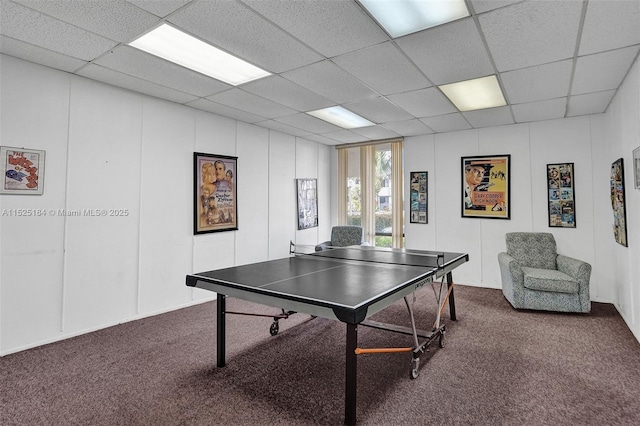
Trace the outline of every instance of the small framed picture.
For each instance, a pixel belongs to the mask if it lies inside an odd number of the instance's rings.
[[[317,187],[317,179],[296,179],[297,197],[298,230],[301,230],[318,226],[318,210]]]
[[[410,172],[410,223],[428,224],[428,172],[424,171],[419,172]]]
[[[575,200],[574,175],[574,163],[561,163],[559,164],[547,164],[547,190],[549,227],[576,228]]]
[[[195,152],[194,157],[194,234],[238,230],[237,208],[237,157],[217,155]]]
[[[44,188],[44,179],[45,151],[32,149],[8,147],[2,146],[0,149],[2,180],[2,184],[0,188],[0,193],[5,194],[34,195],[42,195]]]

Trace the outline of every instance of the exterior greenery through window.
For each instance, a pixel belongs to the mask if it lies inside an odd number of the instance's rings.
[[[392,209],[392,200],[393,196],[392,185],[392,152],[390,143],[376,145],[374,156],[374,189],[373,212],[368,212],[375,216],[375,246],[392,247],[392,226],[393,222]],[[347,224],[362,226],[362,184],[360,147],[347,148],[347,171],[346,175],[347,197]]]

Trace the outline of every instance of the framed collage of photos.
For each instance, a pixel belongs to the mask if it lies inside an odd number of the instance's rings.
[[[561,163],[559,164],[547,164],[547,178],[548,216],[549,227],[576,228],[575,200],[574,181],[574,163]]]
[[[238,230],[236,187],[237,189],[237,157],[217,155],[195,152],[194,157],[194,234]]]
[[[428,181],[428,172],[425,171],[421,172],[410,172],[410,223],[428,224],[428,199],[427,195]]]
[[[461,175],[462,217],[483,218],[510,219],[510,155],[494,155],[490,156],[461,157]]]
[[[612,163],[611,169],[611,176],[610,180],[611,192],[611,201],[614,219],[613,229],[615,241],[626,247],[628,246],[627,241],[626,218],[625,198],[624,175],[623,159],[621,158]]]
[[[21,148],[17,148],[2,146],[0,149],[0,162],[2,181],[0,188],[0,193],[5,194],[30,195],[43,195],[44,177],[45,151],[39,150]]]
[[[306,179],[296,179],[297,197],[297,206],[298,230],[306,229],[318,226],[318,208],[317,185],[317,179]]]

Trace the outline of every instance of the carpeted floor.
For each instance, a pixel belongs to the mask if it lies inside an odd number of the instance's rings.
[[[344,418],[344,324],[299,314],[281,322],[279,335],[269,336],[270,318],[228,316],[227,367],[218,370],[215,365],[215,301],[129,323],[0,358],[0,425],[340,425]],[[361,355],[358,359],[358,423],[369,425],[640,425],[640,345],[612,305],[593,303],[590,315],[514,311],[498,290],[456,286],[457,322],[447,320],[447,344],[442,350],[435,345],[422,357],[420,377],[409,380],[411,354]],[[359,327],[359,347],[410,346],[412,337],[364,327]],[[416,318],[423,329],[434,321],[435,299],[431,291],[420,292],[415,305],[423,307]],[[408,325],[407,311],[402,301],[375,315],[375,320]],[[276,313],[278,310],[229,298],[228,309]]]

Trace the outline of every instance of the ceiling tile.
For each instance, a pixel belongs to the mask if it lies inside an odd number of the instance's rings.
[[[335,140],[341,143],[349,143],[360,142],[370,140],[362,135],[359,135],[351,131],[347,130],[341,130],[339,131],[322,134],[322,136]]]
[[[56,52],[87,61],[93,60],[104,52],[117,45],[117,42],[113,41],[77,27],[63,22],[36,11],[6,0],[2,0],[0,7],[2,11],[0,15],[0,34]]]
[[[283,133],[295,136],[304,136],[312,133],[295,127],[293,127],[285,124],[274,120],[269,120],[260,122],[254,124],[263,127]]]
[[[581,57],[577,59],[573,83],[571,91],[573,95],[591,92],[603,91],[616,88],[620,85],[628,70],[634,61],[638,54],[640,47],[635,46],[625,48]]]
[[[281,117],[276,120],[280,122],[313,133],[326,133],[328,132],[342,130],[342,128],[317,118],[304,113],[297,114]]]
[[[477,15],[478,14],[483,13],[491,10],[507,6],[516,3],[523,1],[521,0],[471,0],[472,5]]]
[[[636,0],[608,1],[596,1],[592,0],[587,3],[587,8],[580,45],[579,56],[617,48],[640,44],[640,2]]]
[[[385,123],[383,126],[402,136],[410,136],[435,133],[421,121],[417,119],[412,119],[408,120],[393,122]]]
[[[332,59],[336,64],[352,74],[374,90],[384,95],[403,92],[428,87],[432,85],[408,59],[391,42],[387,42],[343,55]]]
[[[375,98],[380,95],[363,84],[352,75],[336,65],[329,60],[325,60],[281,74],[285,78],[292,81],[329,99],[337,103],[343,103]]]
[[[337,145],[341,143],[337,140],[328,138],[324,136],[315,134],[310,134],[312,135],[305,135],[303,138],[311,141],[321,143],[327,145]]]
[[[234,88],[206,98],[212,101],[218,103],[237,109],[243,110],[253,114],[272,119],[275,118],[294,114],[298,112],[285,106],[266,99],[237,88]]]
[[[479,110],[466,112],[462,113],[463,115],[473,127],[477,128],[513,124],[514,122],[510,108],[506,105],[505,107],[501,107]]]
[[[502,73],[501,76],[506,97],[510,103],[515,104],[557,98],[567,96],[569,91],[573,62],[571,59]]]
[[[276,75],[259,79],[241,86],[242,89],[300,111],[310,111],[336,105],[333,101],[327,99],[288,80]]]
[[[464,117],[459,113],[455,113],[438,116],[430,117],[419,119],[425,124],[434,131],[440,133],[471,129],[470,125]]]
[[[524,2],[483,14],[478,17],[480,25],[499,71],[506,71],[571,58],[574,54],[583,2],[579,0],[565,0],[561,1],[536,1]]]
[[[244,0],[242,1],[265,17],[323,55],[329,57],[336,56],[386,41],[388,37],[380,28],[354,1],[328,1],[306,0],[301,1],[279,0],[266,1],[260,0]]]
[[[28,7],[80,28],[87,29],[101,36],[120,42],[128,42],[144,32],[150,27],[159,22],[159,18],[123,0],[95,1],[54,1],[32,0],[14,0]]]
[[[95,61],[96,64],[145,80],[168,87],[197,96],[203,97],[226,90],[232,86],[199,73],[187,69],[173,63],[126,45],[121,45]]]
[[[0,52],[12,56],[32,62],[68,72],[76,71],[88,62],[55,52],[5,36],[0,36]]]
[[[193,0],[127,0],[128,2],[133,4],[159,17],[164,17],[184,6]]]
[[[457,110],[447,98],[435,87],[394,95],[388,96],[388,99],[414,116],[420,118],[457,112]]]
[[[157,84],[108,69],[94,64],[90,64],[77,73],[79,75],[109,84],[159,98],[182,104],[193,101],[198,97],[182,92]]]
[[[379,98],[372,100],[368,100],[345,105],[345,108],[377,124],[414,118],[405,111],[383,98]]]
[[[266,121],[265,117],[250,113],[213,102],[203,98],[187,103],[186,105],[194,108],[206,111],[223,116],[249,123],[254,123]]]
[[[481,77],[494,74],[494,69],[473,19],[468,18],[413,34],[397,39],[396,43],[419,68],[423,71],[433,84],[439,85]]]
[[[562,98],[533,102],[525,103],[512,106],[514,116],[517,123],[539,121],[562,118],[565,116],[567,104],[567,97]]]
[[[380,140],[392,138],[398,138],[399,134],[380,125],[372,126],[352,129],[353,132],[363,136],[371,140]]]
[[[568,106],[567,117],[591,114],[596,114],[605,112],[612,99],[616,92],[615,90],[610,90],[608,91],[570,96]]]
[[[279,73],[322,60],[322,56],[316,53],[302,43],[272,24],[262,19],[253,11],[242,4],[231,1],[204,1],[190,4],[168,18],[168,22],[172,23],[189,33],[209,42],[218,47],[270,72]]]

